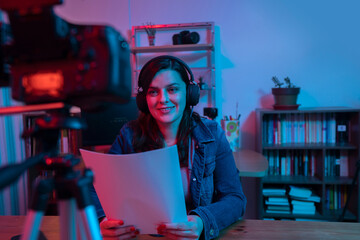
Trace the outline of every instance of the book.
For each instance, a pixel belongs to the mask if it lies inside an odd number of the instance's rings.
[[[301,197],[306,198],[311,196],[312,195],[312,191],[310,189],[306,188],[304,188],[296,187],[292,185],[288,186],[290,187],[289,194],[290,196]]]
[[[285,196],[286,194],[286,190],[281,188],[282,189],[278,188],[264,188],[262,191],[264,196]]]

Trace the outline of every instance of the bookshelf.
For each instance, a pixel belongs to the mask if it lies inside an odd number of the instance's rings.
[[[356,163],[360,156],[360,109],[340,107],[330,107],[328,108],[304,108],[297,110],[286,110],[256,109],[257,151],[263,154],[269,161],[269,167],[266,176],[259,180],[259,214],[261,219],[295,219],[300,218],[330,221],[338,221],[351,188],[352,181],[356,172]],[[314,214],[293,214],[292,198],[288,194],[291,186],[310,189],[314,195],[319,197],[320,201],[314,203],[316,209]],[[286,197],[289,201],[290,212],[269,211],[269,197],[263,195],[264,189],[286,189]],[[348,208],[344,217],[344,221],[360,222],[359,202],[360,198],[359,180],[357,180],[351,196]]]

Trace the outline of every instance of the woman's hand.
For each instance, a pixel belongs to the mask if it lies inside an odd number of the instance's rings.
[[[202,232],[203,228],[203,222],[201,218],[199,216],[195,215],[188,215],[187,218],[188,218],[188,222],[176,223],[171,223],[163,224],[158,227],[158,233],[164,235],[169,238],[172,239],[198,239],[200,236]]]
[[[124,226],[124,222],[121,220],[110,220],[106,218],[105,218],[101,221],[100,226],[101,233],[102,235],[104,240],[107,239],[118,239],[116,240],[130,239],[134,238],[139,234],[139,230],[137,230],[134,226],[130,225]]]

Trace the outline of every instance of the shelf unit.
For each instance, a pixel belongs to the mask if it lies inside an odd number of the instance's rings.
[[[305,108],[297,110],[286,110],[256,109],[257,151],[266,156],[269,162],[269,167],[267,175],[259,181],[259,192],[260,200],[258,204],[260,218],[287,219],[305,218],[310,219],[317,219],[329,221],[337,221],[341,214],[354,177],[356,173],[356,164],[360,157],[360,109],[338,107],[328,108]],[[315,215],[293,214],[290,209],[290,214],[266,212],[265,198],[263,194],[263,189],[270,188],[280,188],[287,189],[287,194],[290,185],[310,189],[320,197],[320,203],[316,203],[316,211]],[[348,209],[344,217],[344,221],[359,221],[360,212],[359,205],[360,196],[359,179],[357,179],[350,201]],[[345,125],[346,131],[342,131]]]
[[[159,55],[172,55],[180,58],[189,65],[193,72],[195,81],[200,85],[201,92],[200,95],[200,102],[194,109],[198,111],[203,107],[215,107],[215,74],[214,29],[214,22],[200,22],[198,23],[168,24],[154,25],[151,26],[156,30],[154,46],[149,46],[146,30],[146,26],[133,26],[131,36],[131,55],[132,77],[132,95],[136,97],[138,85],[137,87],[138,76],[143,65],[150,59]],[[186,30],[199,33],[200,39],[199,43],[195,44],[187,44],[173,45],[172,38],[173,35]],[[202,78],[201,82],[198,80]]]

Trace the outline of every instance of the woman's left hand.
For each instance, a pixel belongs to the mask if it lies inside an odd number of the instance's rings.
[[[175,223],[169,223],[163,224],[158,227],[158,233],[167,237],[171,239],[198,239],[200,236],[202,232],[203,228],[203,222],[202,220],[199,216],[195,215],[188,215],[187,218],[188,218],[188,222]]]

